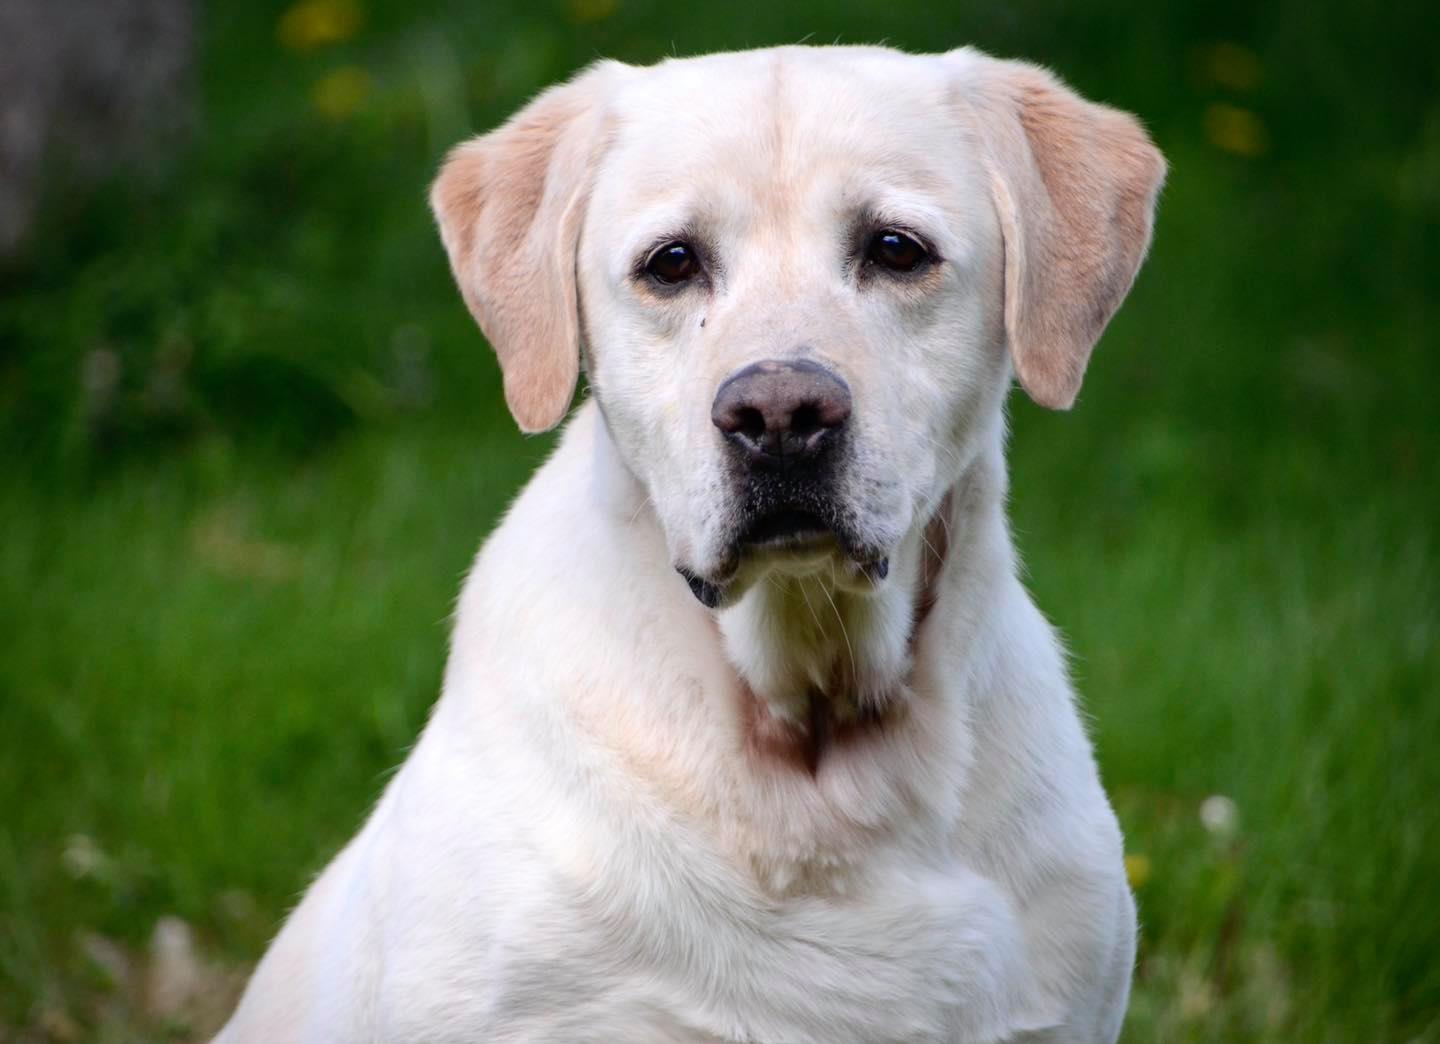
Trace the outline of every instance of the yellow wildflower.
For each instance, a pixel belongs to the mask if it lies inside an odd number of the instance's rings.
[[[302,0],[285,11],[278,24],[277,35],[282,47],[297,51],[309,51],[330,44],[341,42],[354,36],[359,29],[363,19],[360,7],[356,0]]]
[[[1258,55],[1249,49],[1235,43],[1223,42],[1214,45],[1205,52],[1202,59],[1205,76],[1211,83],[1227,89],[1238,91],[1249,91],[1257,87],[1262,77],[1262,66]]]
[[[370,84],[369,77],[365,70],[356,66],[342,66],[329,73],[316,82],[311,93],[312,103],[321,114],[333,120],[340,121],[354,114],[361,106],[368,96]]]
[[[1268,134],[1262,120],[1252,111],[1224,103],[1216,103],[1207,107],[1202,120],[1207,139],[1218,148],[1236,155],[1252,158],[1264,154],[1269,148]]]
[[[576,23],[583,24],[589,24],[601,21],[613,15],[618,7],[618,0],[569,0],[568,7],[571,20]]]

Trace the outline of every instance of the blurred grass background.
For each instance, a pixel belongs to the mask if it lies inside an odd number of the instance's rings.
[[[495,365],[454,292],[422,199],[444,148],[497,122],[542,87],[600,54],[646,64],[668,54],[835,38],[931,51],[965,43],[1051,65],[1086,95],[1140,113],[1173,163],[1151,262],[1099,350],[1077,410],[1053,416],[1013,398],[1013,520],[1039,604],[1066,631],[1107,781],[1124,822],[1144,926],[1127,1041],[1440,1041],[1440,443],[1440,275],[1440,41],[1425,5],[1082,2],[908,6],[857,1],[673,6],[646,0],[552,0],[499,4],[388,0],[269,1],[199,9],[190,131],[165,163],[83,180],[55,159],[32,232],[0,270],[0,1041],[189,1039],[209,1030],[304,883],[355,829],[437,695],[451,605],[472,552],[549,444],[519,437],[504,412]]]

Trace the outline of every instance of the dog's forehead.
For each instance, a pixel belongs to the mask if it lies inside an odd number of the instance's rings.
[[[874,48],[845,47],[823,48],[792,47],[673,60],[642,70],[624,85],[612,102],[614,162],[628,172],[646,171],[649,191],[663,187],[667,178],[687,178],[695,174],[728,175],[742,184],[822,173],[864,172],[923,190],[950,179],[961,137],[952,102],[952,83],[939,59]]]

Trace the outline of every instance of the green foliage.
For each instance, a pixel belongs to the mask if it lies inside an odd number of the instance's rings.
[[[57,187],[28,254],[0,274],[0,916],[0,1037],[154,1039],[134,982],[95,959],[97,935],[138,956],[162,914],[183,916],[217,961],[252,961],[304,882],[351,832],[420,727],[438,688],[449,611],[469,556],[548,445],[513,434],[491,360],[455,295],[423,201],[442,150],[599,53],[632,60],[813,37],[934,49],[964,42],[1049,63],[1087,94],[1141,113],[1173,163],[1153,259],[1098,352],[1077,410],[1052,416],[1014,399],[1013,517],[1040,604],[1068,635],[1106,776],[1128,831],[1144,925],[1129,1041],[1440,1040],[1440,760],[1430,748],[1440,734],[1439,382],[1440,92],[1422,9],[1313,5],[1018,4],[899,9],[859,3],[676,7],[637,0],[525,5],[367,3],[347,38],[299,49],[281,6],[228,5],[205,20],[200,130],[160,181],[112,184],[81,198]],[[1214,794],[1234,802],[1236,823],[1208,830],[1197,811]]]

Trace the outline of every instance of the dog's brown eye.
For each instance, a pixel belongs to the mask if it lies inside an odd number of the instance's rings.
[[[909,235],[893,229],[883,229],[873,234],[867,243],[865,255],[865,263],[874,263],[896,272],[910,272],[929,259],[930,255],[926,248]]]
[[[695,251],[689,244],[677,241],[666,244],[654,253],[646,264],[646,272],[660,283],[668,285],[683,283],[695,277],[699,272],[700,267]]]

